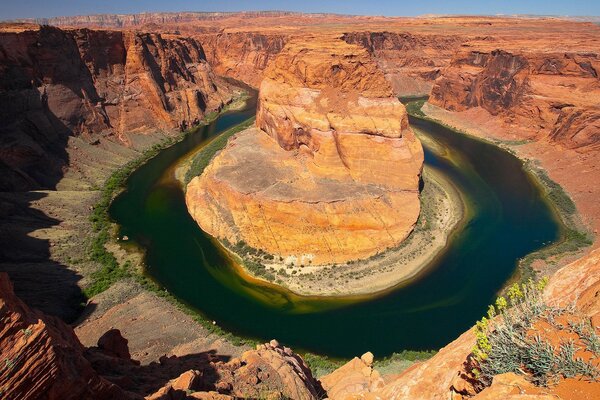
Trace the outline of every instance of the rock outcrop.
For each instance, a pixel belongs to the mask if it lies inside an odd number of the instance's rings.
[[[126,392],[98,375],[84,356],[84,349],[70,327],[56,317],[50,317],[29,309],[22,301],[15,296],[7,274],[0,272],[0,352],[2,363],[0,370],[0,397],[7,400],[28,399],[62,399],[66,400],[91,399],[112,399],[116,400],[140,398]]]
[[[50,27],[11,25],[0,27],[0,166],[3,176],[0,182],[1,190],[20,190],[43,187],[52,188],[63,171],[70,163],[66,147],[71,136],[81,137],[91,144],[98,144],[100,140],[113,139],[123,145],[132,145],[136,140],[132,134],[147,134],[154,131],[171,132],[191,125],[209,111],[218,109],[232,98],[232,88],[215,76],[205,58],[202,46],[196,40],[173,36],[120,31],[66,30]]]
[[[369,394],[377,391],[384,387],[385,383],[379,372],[373,369],[373,354],[369,352],[364,354],[360,358],[356,357],[330,374],[325,376],[320,379],[321,383],[329,398],[337,400],[347,400],[359,398],[363,398]]]
[[[404,107],[393,95],[392,89],[365,49],[329,36],[290,43],[269,66],[260,89],[256,128],[235,136],[199,177],[192,180],[188,186],[186,201],[191,214],[205,231],[218,238],[234,243],[242,241],[253,247],[299,264],[325,264],[365,258],[399,244],[412,230],[419,214],[419,182],[423,159],[423,148],[410,129]]]
[[[221,32],[216,34],[205,34],[194,36],[202,43],[208,61],[216,73],[240,80],[254,87],[259,87],[266,67],[277,55],[283,48],[288,39],[288,35],[276,32]]]
[[[454,56],[450,64],[436,81],[431,93],[430,103],[452,111],[462,111],[479,107],[507,128],[518,127],[523,133],[523,139],[546,140],[561,144],[565,147],[584,151],[598,148],[600,141],[600,81],[598,75],[600,68],[600,46],[591,42],[588,46],[571,49],[565,44],[565,49],[541,47],[538,42],[533,40],[525,43],[504,43],[473,42]]]
[[[100,337],[97,347],[84,348],[71,328],[59,319],[31,309],[15,296],[8,275],[0,272],[0,354],[2,362],[0,366],[0,397],[4,400],[39,399],[140,400],[145,397],[149,399],[206,399],[287,398],[303,400],[314,400],[323,395],[322,387],[314,378],[305,362],[288,348],[281,346],[274,340],[229,361],[215,354],[200,354],[181,357],[162,357],[159,361],[144,365],[130,358],[127,343],[118,330],[110,330]]]

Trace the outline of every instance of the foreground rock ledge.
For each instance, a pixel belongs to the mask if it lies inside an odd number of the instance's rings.
[[[317,37],[301,43],[290,42],[269,67],[260,89],[256,128],[247,130],[235,136],[199,177],[193,179],[188,186],[186,201],[191,214],[203,230],[216,237],[234,243],[240,241],[296,264],[326,264],[366,258],[397,245],[410,234],[420,213],[419,184],[423,161],[423,149],[409,127],[405,108],[393,95],[389,83],[364,49],[330,37]]]

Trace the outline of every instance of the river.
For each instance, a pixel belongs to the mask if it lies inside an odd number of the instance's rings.
[[[414,282],[376,296],[355,298],[323,298],[298,296],[276,286],[247,279],[236,273],[231,261],[217,243],[200,230],[187,211],[181,186],[173,175],[173,165],[220,133],[254,115],[255,101],[250,101],[245,109],[225,113],[212,123],[196,130],[182,141],[163,151],[133,173],[128,180],[126,189],[113,202],[110,211],[112,219],[120,225],[120,232],[145,251],[146,273],[177,297],[226,329],[240,335],[266,341],[275,338],[292,348],[337,357],[350,357],[370,351],[379,357],[403,350],[421,350],[438,349],[457,337],[482,316],[496,295],[513,273],[520,258],[558,239],[561,227],[539,187],[517,158],[497,147],[455,132],[435,123],[410,117],[411,126],[421,132],[425,149],[425,168],[436,168],[450,178],[468,203],[467,219],[452,236],[447,247],[425,274]]]

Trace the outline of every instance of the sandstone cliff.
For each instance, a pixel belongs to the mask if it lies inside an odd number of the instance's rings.
[[[113,139],[124,145],[131,145],[131,133],[147,134],[152,131],[170,132],[182,125],[187,127],[201,118],[205,112],[219,108],[233,96],[229,86],[217,78],[206,61],[201,45],[193,39],[132,32],[98,31],[85,29],[68,31],[50,27],[28,26],[3,26],[0,31],[0,169],[4,175],[0,185],[3,190],[25,189],[39,187],[53,187],[65,168],[69,165],[69,157],[65,149],[70,136],[81,137],[89,143],[96,145],[101,138]]]
[[[288,37],[286,34],[277,33],[249,32],[221,32],[216,34],[208,34],[195,36],[202,44],[205,50],[208,62],[218,74],[235,78],[255,87],[259,87],[264,71],[271,60],[282,50]]]
[[[269,66],[265,78],[261,84],[257,114],[257,130],[247,131],[234,137],[199,178],[189,184],[186,199],[191,214],[207,233],[233,243],[240,241],[298,264],[322,264],[368,257],[400,243],[411,232],[419,213],[419,181],[423,158],[421,145],[410,129],[404,107],[393,95],[392,89],[365,49],[330,37],[317,38],[290,43]]]
[[[451,111],[462,111],[479,107],[507,129],[514,127],[520,130],[523,139],[543,139],[558,143],[568,148],[587,150],[597,148],[600,140],[600,81],[598,75],[600,68],[600,51],[597,43],[591,42],[586,46],[570,49],[567,42],[552,49],[541,47],[538,42],[532,40],[516,44],[501,42],[495,43],[473,42],[456,54],[449,66],[445,68],[432,89],[430,102]]]
[[[376,61],[398,96],[425,96],[430,93],[434,80],[440,75],[441,69],[447,66],[458,47],[467,39],[463,36],[455,35],[415,34],[404,32],[394,32],[384,31],[366,32],[350,32],[343,35],[345,42],[361,45],[366,48]]]

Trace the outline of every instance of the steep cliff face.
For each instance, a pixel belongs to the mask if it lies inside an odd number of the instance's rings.
[[[464,36],[451,35],[413,34],[405,32],[351,32],[344,34],[343,38],[346,42],[360,45],[366,48],[375,59],[398,96],[428,95],[433,85],[434,80],[440,75],[441,69],[448,65],[454,53],[466,39]]]
[[[288,38],[287,34],[252,32],[222,32],[224,33],[201,35],[196,36],[203,46],[206,52],[207,59],[213,68],[218,74],[235,78],[255,87],[259,87],[264,71],[269,63],[283,48]]]
[[[423,159],[422,147],[409,128],[404,106],[395,98],[383,74],[364,49],[331,37],[316,37],[312,39],[289,43],[268,68],[260,90],[256,129],[237,134],[202,174],[189,184],[186,199],[190,212],[203,229],[212,235],[233,243],[240,241],[298,264],[323,264],[367,257],[400,243],[411,232],[419,213],[419,180]]]
[[[196,40],[142,33],[83,30],[64,31],[57,28],[30,26],[16,29],[2,28],[0,32],[0,167],[4,174],[2,190],[22,190],[35,187],[52,187],[62,172],[70,163],[66,148],[69,136],[80,136],[92,143],[103,137],[114,138],[127,146],[129,133],[146,133],[152,130],[169,132],[181,125],[187,126],[204,115],[205,111],[217,109],[231,98],[231,89],[214,75],[205,59],[201,45]]]
[[[430,102],[451,111],[462,111],[480,106],[501,123],[522,127],[529,135],[523,138],[538,139],[547,139],[569,148],[584,150],[598,148],[600,141],[600,81],[597,74],[600,69],[600,52],[555,52],[535,48],[535,43],[530,50],[521,48],[517,49],[489,49],[489,45],[485,46],[474,44],[469,48],[458,52],[432,88]]]

